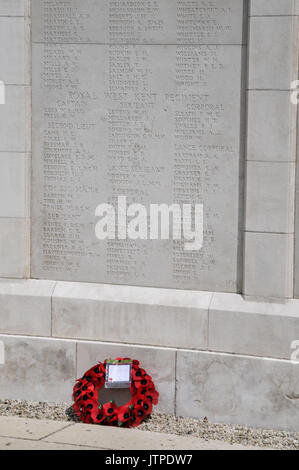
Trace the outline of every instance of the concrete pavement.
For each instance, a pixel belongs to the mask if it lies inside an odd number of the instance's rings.
[[[7,450],[130,450],[242,450],[253,450],[258,448],[233,445],[219,441],[207,441],[194,437],[179,436],[145,431],[90,425],[79,424],[75,423],[25,419],[17,417],[0,417],[0,450]]]

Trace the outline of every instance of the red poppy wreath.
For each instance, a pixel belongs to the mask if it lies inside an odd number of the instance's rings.
[[[96,424],[113,426],[136,427],[140,425],[142,421],[151,414],[153,406],[158,404],[159,395],[151,378],[144,369],[141,368],[138,360],[132,360],[131,381],[130,389],[132,397],[128,403],[123,406],[117,407],[113,401],[104,404],[100,404],[99,399],[99,391],[104,386],[106,378],[106,367],[107,359],[103,363],[99,363],[86,372],[82,378],[77,381],[73,391],[73,396],[74,400],[73,409],[82,422],[89,424]],[[118,358],[114,361],[122,362],[131,360],[127,358]]]

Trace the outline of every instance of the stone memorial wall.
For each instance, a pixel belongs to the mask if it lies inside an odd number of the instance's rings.
[[[179,416],[206,417],[211,421],[298,431],[299,395],[298,364],[299,348],[299,204],[298,155],[298,102],[299,0],[0,0],[0,346],[6,359],[0,358],[0,398],[69,403],[74,382],[96,361],[118,356],[138,358],[150,372],[160,393],[159,411]],[[116,204],[118,196],[126,196],[128,204],[204,204],[204,237],[202,250],[186,251],[182,240],[99,240],[95,235],[97,206],[103,203]]]
[[[240,290],[240,248],[241,236],[244,162],[245,70],[247,3],[239,0],[212,1],[154,0],[97,0],[41,1],[32,1],[33,134],[32,277],[37,278],[236,292]],[[183,241],[97,240],[95,236],[95,209],[101,203],[116,203],[118,196],[126,196],[128,204],[141,203],[147,207],[152,203],[204,204],[204,242],[201,251],[185,251]]]

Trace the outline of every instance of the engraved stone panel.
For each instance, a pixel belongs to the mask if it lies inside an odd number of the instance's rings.
[[[40,278],[237,292],[238,285],[241,202],[243,150],[243,56],[246,48],[241,45],[243,22],[243,2],[239,1],[125,1],[46,1],[33,1],[33,203],[32,276]],[[102,203],[115,203],[118,196],[127,196],[128,203],[141,203],[148,207],[150,203],[204,203],[204,245],[202,251],[184,251],[184,242],[127,240],[99,241],[95,236],[95,208]],[[180,34],[180,18],[192,10],[196,11],[197,24],[186,21],[186,36]],[[157,18],[163,19],[161,29],[148,26],[156,24]]]
[[[166,44],[242,44],[244,39],[243,18],[247,12],[246,3],[240,0],[95,0],[32,0],[33,36],[33,42],[75,43]]]

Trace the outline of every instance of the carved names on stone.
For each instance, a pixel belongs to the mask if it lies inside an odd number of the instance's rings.
[[[208,290],[237,291],[240,201],[240,168],[243,156],[240,117],[242,113],[242,52],[243,2],[231,0],[219,1],[90,0],[80,1],[33,0],[33,203],[32,276],[41,278]],[[95,238],[95,208],[102,202],[115,203],[119,195],[126,195],[129,203],[204,203],[204,248],[200,251],[186,252],[183,242],[126,240],[101,242]]]

